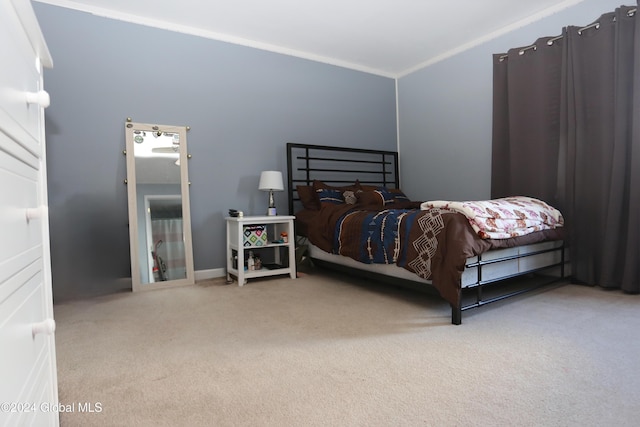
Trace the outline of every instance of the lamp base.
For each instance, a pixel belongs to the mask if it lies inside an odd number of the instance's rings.
[[[269,190],[269,205],[267,213],[268,216],[275,216],[276,214],[276,210],[275,206],[273,190]]]

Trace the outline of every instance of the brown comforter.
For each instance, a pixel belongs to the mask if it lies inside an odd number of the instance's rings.
[[[521,237],[502,239],[482,239],[475,233],[466,217],[461,214],[439,209],[419,210],[420,202],[408,202],[395,209],[374,209],[356,205],[340,204],[336,205],[324,204],[319,211],[302,211],[297,213],[296,226],[299,234],[306,236],[312,244],[327,252],[347,256],[364,263],[381,263],[394,264],[432,282],[443,298],[453,305],[458,304],[461,290],[460,285],[461,277],[467,259],[493,249],[505,248],[551,240],[562,240],[564,235],[562,228],[534,232]],[[374,218],[380,223],[376,226]]]

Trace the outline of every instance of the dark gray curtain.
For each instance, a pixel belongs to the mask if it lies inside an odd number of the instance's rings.
[[[526,194],[545,199],[560,209],[565,217],[569,239],[573,276],[577,281],[636,293],[640,292],[640,140],[640,27],[635,7],[620,7],[614,12],[605,14],[588,27],[570,26],[564,29],[561,37],[549,47],[542,38],[536,42],[536,50],[528,49],[517,57],[510,51],[507,59],[499,64],[494,57],[494,82],[506,82],[506,86],[494,86],[494,103],[507,99],[507,106],[494,106],[494,154],[492,168],[492,196]],[[523,165],[530,160],[536,164],[528,169]],[[533,77],[542,70],[548,75]],[[536,66],[522,60],[526,57]],[[528,148],[520,148],[518,144],[526,144]]]
[[[494,55],[494,96],[492,162],[492,178],[491,197],[495,198],[516,195],[524,195],[539,198],[553,204],[555,200],[557,179],[556,169],[558,153],[559,136],[561,64],[563,50],[561,44],[548,37],[537,40],[535,44],[524,48],[514,48],[504,55]],[[549,162],[555,163],[553,168],[548,167]]]

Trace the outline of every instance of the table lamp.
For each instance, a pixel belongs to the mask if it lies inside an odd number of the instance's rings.
[[[269,191],[269,205],[267,215],[271,216],[276,215],[276,209],[274,201],[273,191],[284,191],[282,173],[279,171],[262,171],[261,174],[259,184],[259,190],[265,191]]]

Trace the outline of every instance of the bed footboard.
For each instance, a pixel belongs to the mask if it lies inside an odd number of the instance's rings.
[[[462,323],[462,312],[471,309],[536,290],[568,278],[565,273],[566,259],[566,251],[564,243],[560,246],[516,255],[512,255],[484,260],[482,259],[482,255],[478,256],[477,260],[466,265],[465,268],[477,268],[477,282],[463,288],[461,287],[460,297],[457,304],[451,304],[451,318],[452,324],[459,325]],[[483,279],[483,267],[504,262],[555,252],[559,252],[560,257],[560,261],[544,265],[513,274],[506,275],[489,279]],[[483,292],[485,287],[512,278],[535,273],[550,269],[555,267],[559,268],[560,272],[557,276],[552,275],[549,280],[535,283],[529,286],[506,292],[490,297],[485,297]],[[473,302],[463,304],[463,294],[464,290],[470,290],[474,291],[475,297]]]

